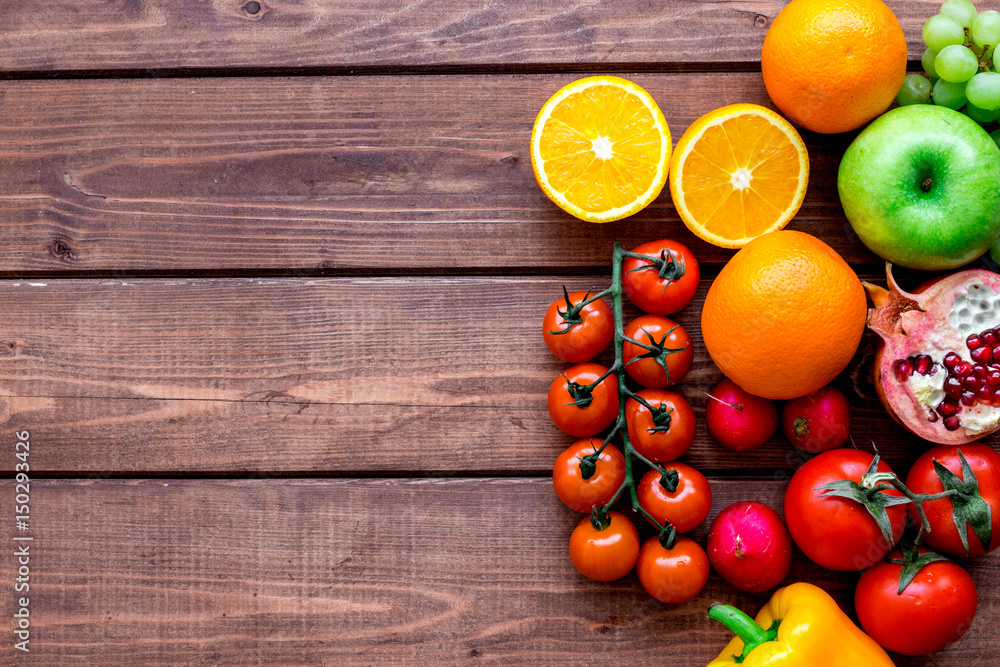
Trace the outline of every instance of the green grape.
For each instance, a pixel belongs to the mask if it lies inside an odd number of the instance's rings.
[[[921,59],[921,63],[925,72],[931,77],[937,77],[934,65],[936,57],[938,52],[928,48],[923,53]]]
[[[973,3],[968,0],[946,0],[941,6],[940,13],[953,19],[957,22],[964,28],[971,28],[977,15],[977,11]]]
[[[975,75],[978,69],[978,62],[976,56],[967,47],[956,45],[949,45],[940,51],[935,60],[934,70],[940,78],[953,83],[961,83],[969,80]]]
[[[992,67],[994,71],[1000,70],[1000,58],[998,58],[998,53],[999,52],[995,51],[992,60]]]
[[[953,19],[939,14],[931,17],[924,25],[922,34],[925,44],[933,50],[938,51],[949,45],[961,45],[965,40],[965,33],[963,27]]]
[[[966,87],[966,96],[969,102],[983,110],[990,111],[1000,109],[1000,74],[992,72],[982,72],[974,76],[968,83]]]
[[[956,110],[965,105],[967,101],[965,93],[966,83],[954,83],[939,79],[933,86],[932,96],[934,104],[947,107]]]
[[[997,144],[1000,148],[1000,129],[990,132],[990,136]],[[1000,261],[997,257],[994,257],[995,260]],[[991,249],[991,257],[993,252]],[[998,246],[993,246],[996,247]]]
[[[986,124],[1000,119],[1000,109],[991,111],[989,110],[982,109],[969,102],[965,108],[965,113],[972,119],[981,124]]]
[[[1000,12],[992,10],[988,10],[979,14],[976,18],[971,30],[971,34],[973,41],[976,46],[981,48],[985,46],[995,47],[1000,41]]]
[[[909,74],[905,76],[901,89],[897,92],[896,101],[901,106],[905,106],[913,104],[925,104],[930,102],[931,84],[929,80],[924,76],[919,74]]]

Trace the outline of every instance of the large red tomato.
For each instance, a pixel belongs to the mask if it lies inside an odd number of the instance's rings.
[[[892,539],[888,541],[876,521],[864,505],[855,500],[826,493],[818,487],[841,480],[859,483],[874,460],[874,455],[853,449],[836,449],[818,455],[799,468],[793,476],[786,491],[784,502],[784,513],[788,529],[797,546],[811,559],[818,564],[833,570],[848,571],[864,569],[881,560],[900,539],[904,531],[907,509],[902,503],[885,508]],[[888,499],[874,497],[880,495],[899,498],[902,494],[894,490],[873,490],[868,493],[876,502]],[[890,467],[883,462],[879,462],[877,472],[892,472]]]
[[[972,624],[977,609],[977,592],[973,579],[967,571],[951,561],[935,561],[923,566],[900,594],[898,590],[903,567],[901,563],[880,562],[862,574],[855,591],[855,606],[860,623],[866,632],[886,649],[905,655],[923,655],[941,650],[961,638]],[[891,560],[900,560],[902,555],[898,550],[889,555]],[[920,549],[921,554],[929,553],[927,549]]]
[[[639,481],[636,490],[640,505],[662,525],[669,523],[680,533],[688,532],[702,523],[710,511],[712,502],[712,494],[710,486],[706,477],[690,466],[676,462],[666,466],[668,481],[673,488],[671,492],[661,481],[662,475],[655,470],[648,471]]]
[[[653,348],[649,350],[626,340],[623,346],[623,359],[626,371],[631,378],[645,387],[662,389],[682,381],[691,367],[693,360],[693,346],[690,336],[684,328],[668,318],[655,315],[644,315],[633,320],[624,328],[624,335],[628,338]]]
[[[647,313],[662,315],[669,315],[682,309],[690,303],[698,286],[700,277],[698,263],[689,249],[681,243],[670,240],[660,240],[643,244],[635,248],[632,253],[644,255],[649,259],[626,257],[622,266],[622,283],[625,294],[632,303]]]
[[[922,503],[931,530],[924,535],[924,542],[933,549],[958,557],[979,557],[1000,546],[1000,455],[989,445],[971,443],[960,447],[941,445],[928,450],[913,465],[906,479],[906,485],[911,491],[921,494],[935,494],[946,490],[941,475],[948,482],[947,488],[959,489],[956,495]],[[968,550],[955,523],[956,508],[963,524]],[[962,456],[968,465],[963,471]],[[917,520],[915,507],[910,510]],[[940,470],[935,462],[945,470]]]
[[[589,361],[606,349],[613,338],[614,324],[612,312],[606,302],[600,298],[580,307],[580,305],[593,295],[589,292],[574,292],[564,296],[550,305],[543,319],[543,338],[550,351],[561,360],[571,363],[581,363]]]
[[[560,500],[573,510],[580,512],[590,512],[594,506],[603,507],[621,486],[626,476],[626,465],[624,457],[620,450],[611,444],[606,445],[600,455],[595,455],[603,442],[598,439],[584,439],[576,442],[559,455],[553,469],[553,483],[555,491]],[[584,470],[590,474],[585,478]]]
[[[638,557],[637,574],[640,582],[648,593],[661,602],[676,604],[692,599],[703,589],[709,577],[709,562],[705,551],[695,542],[685,537],[678,537],[673,549],[664,548],[657,537],[652,537],[643,544]]]
[[[617,580],[624,576],[635,566],[639,552],[639,537],[636,528],[624,514],[616,511],[607,512],[609,522],[606,527],[599,529],[594,526],[590,518],[583,519],[571,535],[569,546],[571,560],[580,573],[593,580],[605,582]]]
[[[599,383],[594,385],[608,370],[605,366],[593,363],[585,363],[571,367],[555,379],[549,389],[547,403],[550,416],[557,427],[568,434],[580,438],[591,437],[609,426],[618,418],[619,408],[618,385],[616,374],[610,374]]]
[[[694,440],[696,429],[696,419],[690,404],[679,394],[665,390],[645,389],[636,394],[652,407],[653,411],[632,397],[626,403],[625,412],[629,439],[633,447],[644,457],[658,463],[665,463],[675,460],[687,452]]]

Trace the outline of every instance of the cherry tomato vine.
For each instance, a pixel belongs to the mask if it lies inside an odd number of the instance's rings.
[[[612,301],[614,362],[599,378],[585,385],[572,382],[564,373],[566,390],[574,400],[567,404],[584,409],[591,404],[592,395],[600,384],[614,374],[617,386],[618,402],[617,418],[600,446],[590,454],[580,457],[579,468],[582,479],[587,481],[595,474],[597,461],[616,436],[621,435],[625,464],[624,480],[605,504],[592,506],[590,522],[595,530],[601,531],[611,524],[610,510],[627,489],[633,510],[643,515],[656,529],[660,543],[666,549],[673,549],[678,541],[678,530],[668,521],[660,521],[642,506],[639,499],[633,461],[639,460],[660,475],[660,483],[670,492],[676,489],[677,475],[669,466],[660,464],[648,458],[636,449],[629,435],[626,404],[631,400],[648,410],[653,423],[652,431],[669,430],[674,411],[661,405],[653,406],[638,392],[633,392],[625,382],[629,361],[625,359],[625,344],[645,352],[632,355],[632,359],[655,362],[671,382],[681,379],[670,374],[670,355],[681,354],[689,357],[692,352],[690,338],[682,346],[672,347],[671,335],[680,325],[676,325],[659,335],[658,339],[646,332],[645,341],[634,335],[627,335],[623,314],[623,266],[626,261],[632,262],[631,272],[655,272],[657,280],[670,282],[685,276],[686,264],[673,250],[661,251],[658,256],[626,251],[616,242],[613,253],[611,287],[598,293],[588,292],[574,304],[569,293],[564,289],[565,308],[556,310],[564,322],[559,331],[546,331],[551,335],[566,335],[574,321],[583,322],[578,315],[589,305],[610,295]]]

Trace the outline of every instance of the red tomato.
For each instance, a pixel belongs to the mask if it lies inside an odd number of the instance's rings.
[[[860,623],[868,634],[886,649],[904,655],[923,655],[941,650],[961,638],[972,624],[977,609],[977,592],[973,579],[967,571],[952,561],[937,561],[923,567],[901,594],[897,594],[902,564],[880,562],[862,574],[855,591],[855,606]],[[898,550],[891,553],[890,558],[902,558]],[[921,548],[921,554],[929,551]]]
[[[555,491],[560,500],[576,512],[590,512],[594,506],[603,507],[614,495],[624,482],[626,474],[626,465],[624,457],[620,450],[611,444],[606,445],[596,461],[590,458],[602,445],[602,439],[584,439],[576,442],[560,454],[555,463],[553,470],[553,483]],[[594,467],[591,477],[584,479],[580,464],[586,458]]]
[[[631,252],[648,256],[649,260],[626,257],[622,266],[622,281],[624,292],[630,301],[645,312],[660,315],[669,315],[686,307],[692,300],[700,279],[698,263],[689,249],[682,244],[671,240],[661,240],[642,244]]]
[[[609,375],[593,388],[587,388],[607,372],[608,368],[594,363],[586,363],[573,366],[555,379],[549,389],[547,403],[550,416],[557,427],[568,434],[580,438],[590,437],[610,426],[618,418],[619,408],[618,385],[616,374]],[[576,405],[577,400],[586,400],[589,396],[590,401],[585,405]]]
[[[900,539],[904,529],[907,511],[905,505],[896,505],[887,508],[893,539],[891,545],[887,542],[875,520],[862,504],[852,499],[823,495],[816,488],[839,479],[860,482],[875,455],[852,449],[836,449],[817,455],[799,468],[793,476],[786,491],[784,502],[784,513],[788,529],[797,546],[811,559],[818,564],[833,570],[851,571],[864,569],[881,560]],[[882,461],[876,469],[880,472],[891,472],[891,468]],[[894,490],[878,492],[896,496],[902,495]]]
[[[636,489],[640,505],[662,524],[669,522],[680,533],[688,532],[702,523],[710,511],[712,502],[712,494],[710,486],[705,476],[690,466],[677,462],[667,465],[668,474],[671,469],[676,471],[678,478],[675,491],[670,492],[661,483],[661,474],[654,470],[648,471],[641,479]]]
[[[629,438],[632,445],[642,456],[659,463],[666,463],[678,458],[687,452],[694,440],[696,428],[695,416],[688,402],[680,394],[658,389],[641,390],[637,395],[646,401],[660,415],[661,423],[658,427],[654,422],[654,414],[644,405],[632,398],[627,401],[625,411]]]
[[[623,357],[626,371],[631,378],[645,387],[662,389],[682,381],[691,367],[693,360],[693,345],[690,337],[685,329],[670,319],[656,315],[645,315],[637,318],[628,324],[623,331],[626,337],[661,349],[661,351],[651,351],[627,341],[623,344]],[[664,362],[669,375],[665,371],[657,359]],[[644,358],[643,355],[655,355]]]
[[[635,566],[639,552],[639,537],[636,529],[628,517],[618,511],[609,511],[610,524],[600,531],[592,525],[590,518],[584,518],[570,536],[569,548],[571,560],[579,572],[592,580],[606,582],[617,580],[626,575]]]
[[[709,562],[705,551],[695,542],[685,537],[678,537],[676,544],[669,550],[662,546],[656,536],[646,541],[639,552],[637,572],[641,584],[650,595],[661,602],[677,604],[687,601],[698,595],[706,584],[709,574]]]
[[[958,447],[941,445],[930,449],[915,462],[906,478],[906,485],[911,491],[921,494],[935,494],[943,491],[944,487],[933,465],[935,460],[957,476],[959,481],[968,484],[971,480],[965,480],[958,452],[962,453],[975,477],[979,495],[990,509],[991,519],[986,523],[990,528],[991,535],[986,549],[970,524],[965,525],[969,550],[963,545],[954,518],[954,499],[959,498],[959,507],[971,495],[967,493],[922,503],[931,529],[924,537],[924,542],[933,549],[957,557],[979,557],[1000,546],[1000,455],[990,446],[977,443],[971,443]],[[915,506],[910,512],[917,518]]]
[[[574,292],[550,305],[543,319],[543,338],[550,351],[561,360],[571,363],[580,363],[589,361],[606,349],[612,340],[614,332],[614,322],[611,310],[603,299],[597,299],[579,309],[579,305],[593,294],[589,292]]]

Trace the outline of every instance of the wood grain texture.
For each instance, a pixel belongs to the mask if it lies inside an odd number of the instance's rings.
[[[542,664],[546,665],[667,664],[704,666],[727,643],[727,631],[704,618],[708,603],[716,599],[754,611],[770,596],[739,594],[714,575],[698,598],[681,605],[663,605],[645,594],[633,573],[615,584],[594,583],[577,574],[566,553],[567,538],[580,517],[560,504],[546,479],[464,480],[35,481],[32,486],[31,607],[33,651],[16,664],[371,665]],[[986,667],[996,662],[980,648],[992,644],[1000,611],[1000,572],[996,555],[971,564],[979,589],[979,614],[965,640],[927,659],[897,659],[897,666]],[[782,509],[781,482],[713,480],[714,506],[708,521],[692,535],[703,545],[708,524],[721,508],[738,499],[754,499]],[[822,570],[798,554],[787,583],[802,580],[822,585],[850,612],[856,575]],[[13,581],[13,557],[7,548],[0,557],[4,581]],[[4,507],[14,495],[11,481],[0,482]],[[11,545],[12,521],[2,521],[0,539]],[[11,586],[3,586],[0,600],[11,610]]]
[[[85,70],[166,70],[324,67],[340,71],[375,68],[440,67],[444,68],[613,65],[669,68],[757,66],[765,33],[784,2],[778,0],[724,1],[690,0],[624,0],[606,3],[554,0],[541,4],[523,0],[496,2],[489,0],[375,0],[344,2],[337,0],[261,0],[258,13],[247,12],[246,0],[214,0],[210,2],[110,0],[82,5],[71,0],[47,2],[43,11],[33,2],[6,2],[0,9],[0,60],[3,72],[41,72]],[[920,26],[937,11],[938,2],[889,0],[909,39],[910,56],[920,58]]]
[[[689,245],[704,265],[720,265],[733,253],[699,241],[680,222],[667,191],[644,211],[624,221],[601,225],[578,221],[551,204],[534,181],[528,150],[532,123],[546,99],[575,75],[500,75],[492,76],[406,76],[259,78],[244,79],[0,81],[0,273],[8,276],[81,274],[284,272],[506,272],[545,273],[605,269],[614,240],[628,247],[666,235]],[[811,158],[811,179],[804,205],[790,226],[822,238],[853,264],[878,260],[857,240],[843,215],[836,189],[836,171],[850,137],[805,134]],[[769,103],[759,73],[633,75],[661,103],[675,142],[694,119],[719,106],[737,102]]]
[[[5,310],[0,326],[0,435],[28,429],[42,444],[32,469],[65,472],[325,472],[339,474],[382,472],[485,473],[546,473],[558,452],[575,440],[554,428],[544,406],[549,385],[567,366],[550,354],[541,339],[541,316],[565,284],[571,289],[601,288],[606,277],[550,278],[399,278],[59,280],[46,283],[0,281],[0,298]],[[802,462],[780,435],[752,454],[728,453],[710,439],[703,423],[705,394],[722,377],[703,347],[698,316],[710,279],[704,279],[693,304],[675,317],[694,337],[695,364],[680,390],[695,407],[700,429],[687,460],[706,470],[789,470]],[[871,346],[865,344],[839,382],[854,403],[853,436],[858,447],[875,442],[891,465],[907,466],[925,447],[887,418],[870,385]],[[0,465],[10,471],[15,460],[7,458]],[[612,363],[610,350],[598,360]]]

